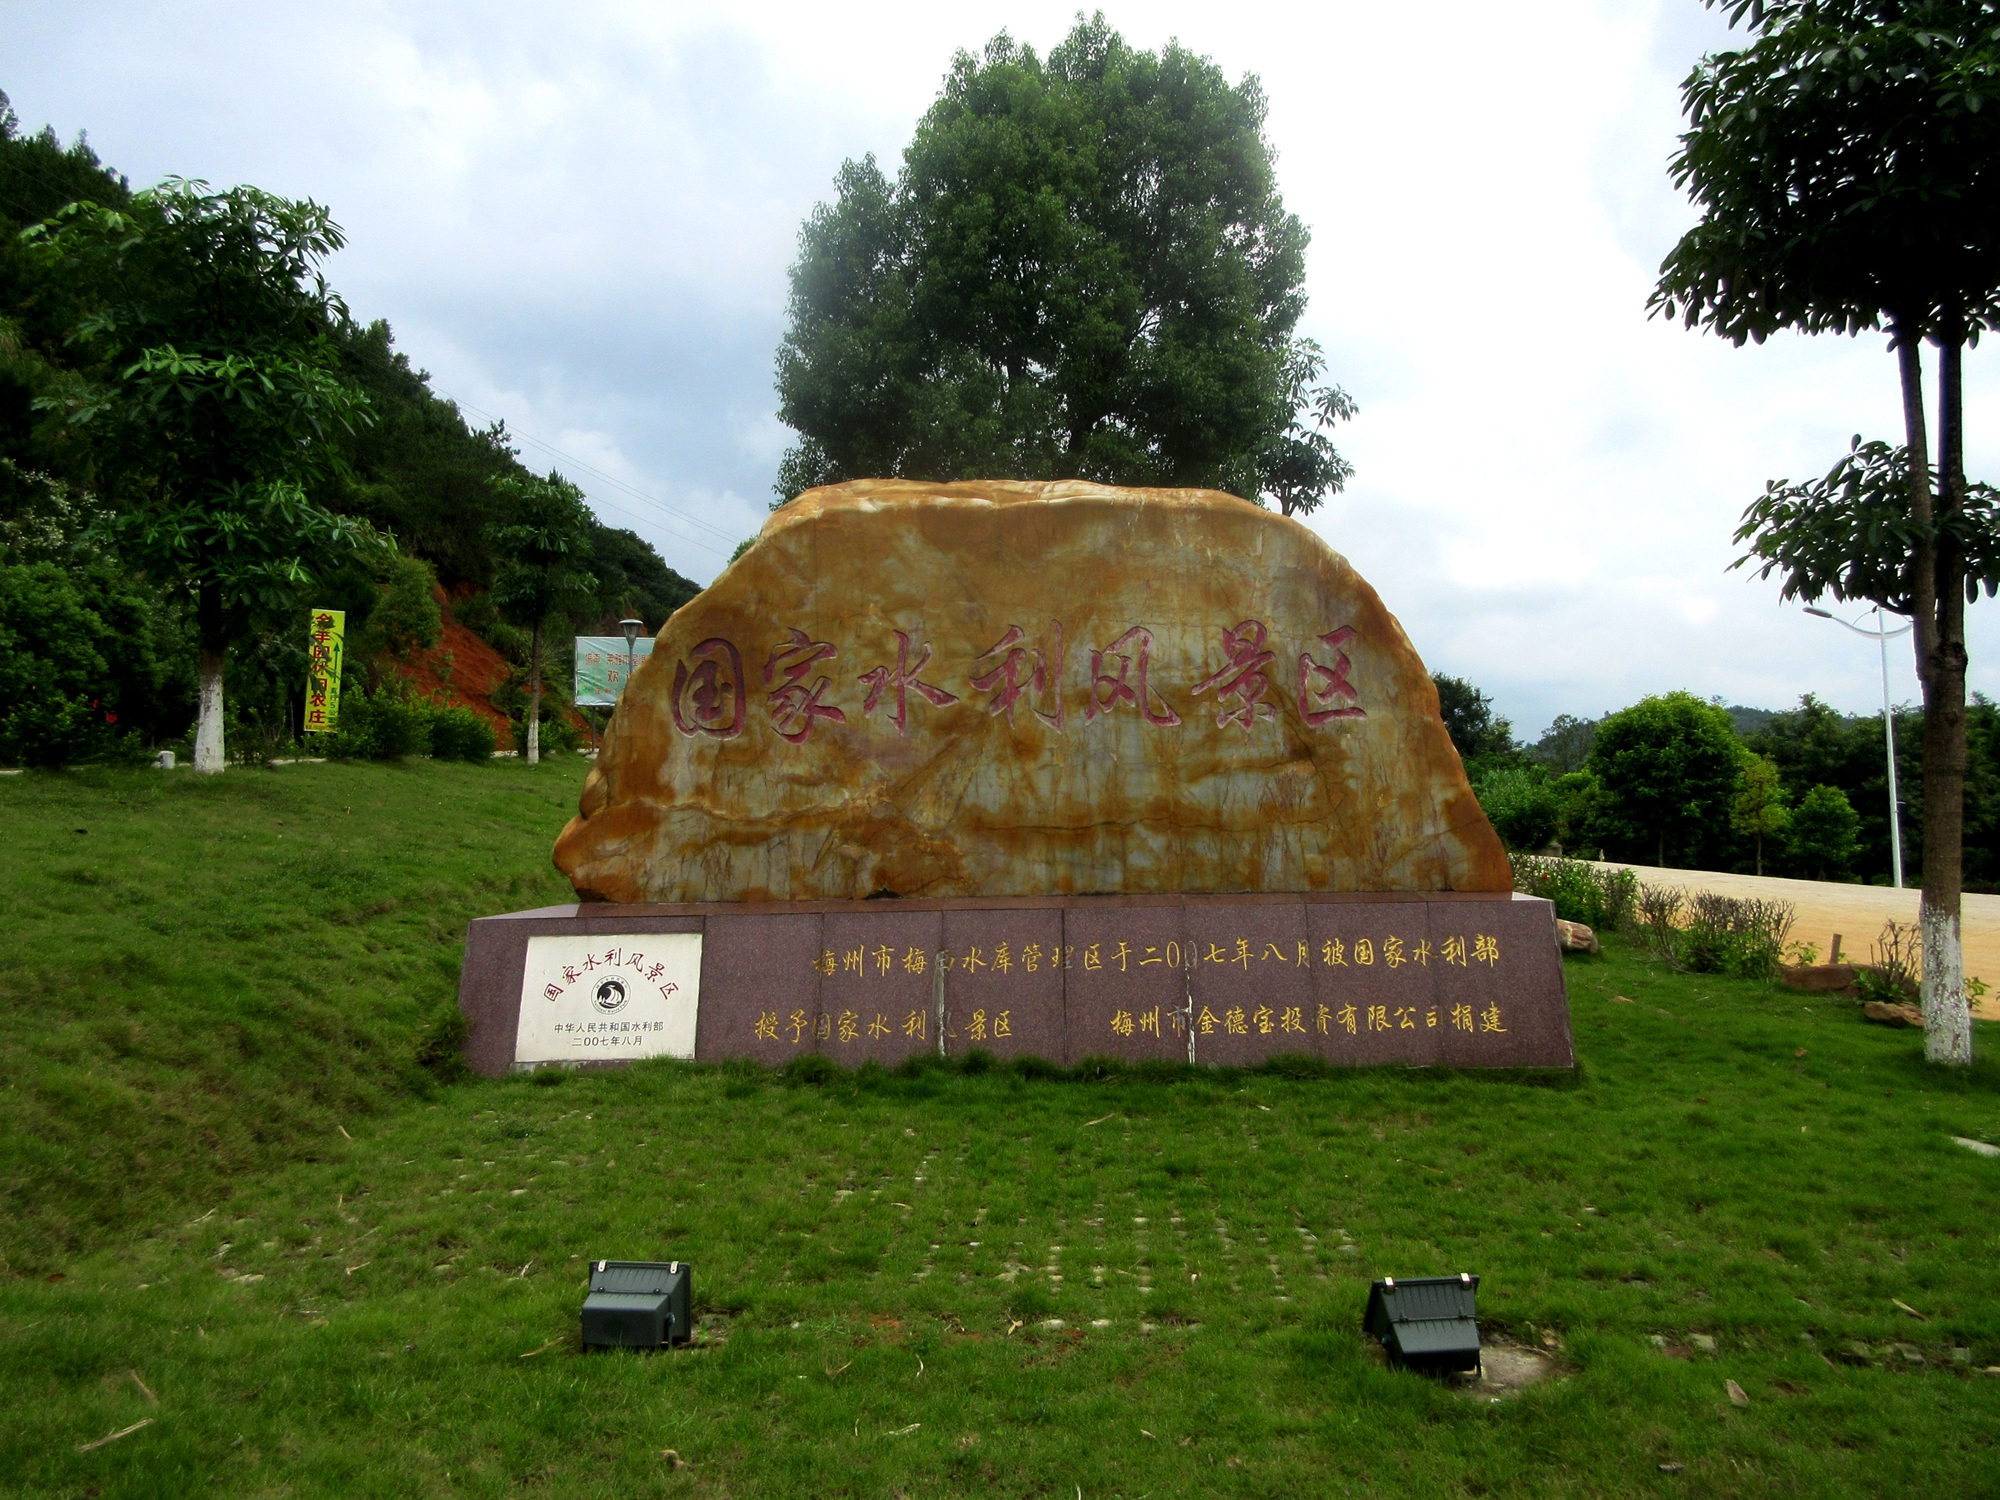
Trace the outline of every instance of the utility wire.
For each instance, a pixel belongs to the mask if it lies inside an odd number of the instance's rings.
[[[732,548],[740,538],[662,501],[622,480],[608,474],[543,440],[509,425],[507,433],[565,462],[574,468],[632,497],[666,515],[707,532]],[[462,408],[491,422],[506,421],[439,388],[438,393]],[[726,559],[728,554],[694,537],[682,537],[685,541]],[[606,502],[631,517],[632,512],[613,501]]]

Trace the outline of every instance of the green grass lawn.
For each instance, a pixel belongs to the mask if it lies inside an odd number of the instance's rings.
[[[1581,1068],[1576,1082],[1415,1073],[1025,1079],[1011,1071],[847,1075],[822,1083],[656,1062],[626,1072],[434,1086],[413,1063],[420,1031],[450,997],[466,917],[562,898],[546,854],[582,777],[575,761],[540,768],[299,766],[218,778],[98,773],[0,779],[8,847],[0,1128],[9,1216],[0,1230],[0,1493],[34,1495],[1368,1495],[1989,1495],[2000,1491],[2000,1379],[1974,1372],[2000,1362],[2000,1166],[1948,1138],[2000,1139],[2000,1068],[1943,1078],[1922,1065],[1920,1035],[1867,1026],[1850,1006],[1733,980],[1672,975],[1623,946],[1567,966]],[[1494,1403],[1383,1368],[1357,1333],[1370,1277],[1476,1270],[1486,1336],[1558,1347],[1561,1376]],[[668,1355],[580,1355],[575,1340],[585,1260],[601,1256],[691,1260],[704,1340]]]

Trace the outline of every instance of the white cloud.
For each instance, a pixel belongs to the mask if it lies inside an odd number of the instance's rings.
[[[1343,439],[1358,479],[1314,524],[1374,582],[1434,669],[1470,676],[1525,730],[1676,687],[1774,707],[1811,688],[1852,711],[1879,701],[1877,665],[1867,644],[1777,603],[1775,586],[1728,570],[1737,515],[1768,478],[1822,472],[1855,432],[1897,436],[1896,376],[1880,340],[1781,339],[1744,351],[1645,316],[1656,265],[1692,214],[1664,171],[1679,125],[1677,85],[1699,53],[1726,35],[1714,13],[1674,0],[1571,0],[1523,10],[1475,2],[1401,8],[1345,0],[1321,6],[1157,4],[1109,16],[1136,46],[1178,40],[1264,82],[1286,201],[1314,231],[1306,324],[1363,410]],[[609,521],[641,531],[689,576],[705,580],[760,522],[786,431],[775,420],[770,374],[798,226],[843,158],[871,151],[891,166],[958,47],[976,48],[1002,27],[1045,51],[1070,25],[1075,0],[936,5],[336,4],[309,7],[45,5],[0,13],[7,86],[25,122],[89,131],[105,158],[143,182],[173,171],[328,201],[352,236],[333,273],[358,315],[389,318],[403,348],[449,392],[608,475],[578,474]],[[1967,410],[1973,473],[2000,477],[2000,379],[1985,348],[1969,361]],[[2000,609],[1973,611],[1973,685],[2000,696]],[[1905,649],[1893,690],[1917,696]]]

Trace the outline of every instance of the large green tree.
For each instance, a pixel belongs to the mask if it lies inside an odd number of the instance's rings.
[[[1212,62],[1171,44],[1157,53],[1133,50],[1098,15],[1079,23],[1045,60],[1002,33],[977,57],[961,52],[891,182],[871,158],[841,167],[834,202],[819,206],[804,225],[777,374],[781,417],[801,435],[780,465],[780,501],[816,484],[861,477],[1078,477],[1125,484],[1215,486],[1301,514],[1344,485],[1350,471],[1326,434],[1354,410],[1344,391],[1321,382],[1325,356],[1298,335],[1307,231],[1283,206],[1263,128],[1266,102],[1254,77],[1232,86]]]
[[[211,773],[225,765],[223,684],[227,651],[256,617],[294,606],[317,569],[367,543],[369,529],[312,501],[306,490],[338,462],[335,434],[368,419],[366,398],[340,376],[327,326],[345,312],[317,269],[343,238],[323,207],[243,187],[214,193],[201,183],[170,179],[119,209],[78,201],[23,234],[37,260],[79,294],[71,339],[93,355],[95,374],[82,370],[34,403],[72,427],[95,428],[96,478],[114,507],[106,527],[118,550],[156,581],[191,598],[198,638],[200,690],[193,767]]]
[[[553,618],[594,606],[599,580],[587,570],[592,544],[592,517],[579,488],[552,472],[546,479],[496,479],[510,519],[489,528],[488,544],[500,562],[493,590],[494,603],[509,621],[531,631],[525,742],[525,761],[532,766],[539,761],[539,725],[547,627]]]
[[[1690,124],[1672,169],[1703,214],[1664,262],[1654,305],[1741,343],[1783,329],[1848,332],[1886,327],[1902,381],[1907,489],[1906,586],[1924,705],[1925,836],[1921,916],[1927,1057],[1951,1065],[1970,1064],[1972,1037],[1959,938],[1966,734],[1965,551],[1955,529],[1966,504],[1962,371],[1964,348],[2000,319],[2000,16],[1991,0],[1705,0],[1751,28],[1747,45],[1703,58],[1683,87]],[[1921,355],[1926,339],[1938,346],[1938,474],[1933,477]]]
[[[1741,746],[1727,712],[1683,691],[1648,697],[1599,721],[1586,764],[1599,783],[1604,801],[1602,816],[1639,849],[1651,844],[1656,865],[1665,866],[1670,856],[1681,858],[1709,838],[1718,826],[1725,826],[1740,778]]]

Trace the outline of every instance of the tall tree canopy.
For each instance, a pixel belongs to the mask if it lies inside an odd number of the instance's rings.
[[[961,52],[891,182],[871,157],[840,168],[835,201],[817,208],[804,226],[777,373],[781,417],[801,435],[780,466],[780,500],[818,484],[859,477],[1079,477],[1124,484],[1214,486],[1302,513],[1342,486],[1350,472],[1326,434],[1354,410],[1344,391],[1321,383],[1324,355],[1298,335],[1307,231],[1283,206],[1263,128],[1266,102],[1254,77],[1232,87],[1214,63],[1171,44],[1156,54],[1132,49],[1099,16],[1079,23],[1045,60],[1002,33],[977,57]]]
[[[343,240],[323,207],[242,187],[216,194],[201,183],[170,179],[120,209],[76,202],[24,234],[37,256],[82,291],[70,337],[99,355],[101,370],[58,386],[34,405],[61,412],[69,425],[98,428],[99,476],[119,506],[105,521],[120,550],[161,582],[186,591],[193,603],[200,650],[200,710],[193,763],[200,772],[223,768],[223,675],[227,650],[256,614],[293,605],[317,567],[354,550],[368,537],[367,528],[312,501],[306,489],[340,459],[334,436],[368,419],[367,397],[340,375],[327,327],[345,312],[319,274],[319,265]]]
[[[1751,26],[1747,46],[1706,56],[1683,85],[1689,123],[1672,170],[1704,215],[1666,258],[1653,305],[1741,343],[1780,330],[1853,332],[1887,326],[1903,389],[1906,504],[1895,535],[1875,537],[1876,573],[1904,574],[1893,593],[1907,601],[1925,701],[1923,931],[1926,1051],[1934,1061],[1968,1065],[1973,1043],[1959,938],[1966,749],[1964,612],[1967,596],[1962,360],[1964,347],[2000,321],[2000,9],[1990,0],[1706,0]],[[1757,550],[1768,559],[1786,550],[1801,555],[1827,526],[1809,510],[1763,528]],[[1932,475],[1921,349],[1928,338],[1939,350],[1938,434],[1941,463]],[[1790,569],[1791,590],[1815,599],[1841,571]]]

